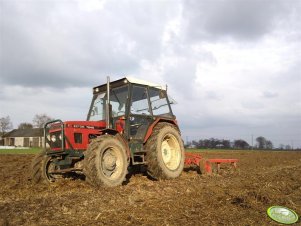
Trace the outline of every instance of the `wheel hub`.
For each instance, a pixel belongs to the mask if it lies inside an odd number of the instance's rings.
[[[170,146],[169,146],[167,141],[164,141],[162,144],[162,154],[163,160],[165,163],[170,162],[171,158],[171,153]]]
[[[162,143],[161,144],[161,152],[163,161],[166,167],[170,169],[171,170],[175,170],[179,166],[181,158],[180,150],[181,150],[178,142],[175,136],[174,136],[170,134],[165,136]]]
[[[114,154],[113,154],[110,152],[109,152],[105,154],[103,158],[103,162],[104,166],[106,169],[111,171],[115,169],[116,165],[116,161],[117,159]]]

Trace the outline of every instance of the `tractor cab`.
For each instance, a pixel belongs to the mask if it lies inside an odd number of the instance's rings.
[[[107,94],[107,85],[98,86],[93,88],[93,97],[89,112],[87,117],[87,121],[106,121],[106,114],[108,114],[107,127],[115,130],[122,134],[128,140],[134,140],[143,142],[148,128],[157,118],[169,120],[175,120],[175,116],[173,115],[166,89],[161,86],[135,79],[127,77],[111,83],[110,84],[110,92]],[[109,105],[108,110],[106,104],[109,99]]]

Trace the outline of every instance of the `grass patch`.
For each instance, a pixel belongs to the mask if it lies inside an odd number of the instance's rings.
[[[0,154],[35,154],[39,153],[42,149],[41,148],[37,148],[21,149],[1,149],[0,147]]]

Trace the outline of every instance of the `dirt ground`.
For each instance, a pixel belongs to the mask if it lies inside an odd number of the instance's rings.
[[[220,175],[208,176],[199,174],[193,170],[183,172],[180,178],[168,181],[153,181],[141,174],[137,174],[131,177],[128,184],[120,187],[95,189],[82,180],[63,180],[49,186],[41,185],[33,185],[29,179],[30,165],[33,155],[0,155],[0,225],[151,225],[279,225],[266,216],[266,209],[273,205],[281,205],[291,208],[301,215],[301,152],[245,152],[230,151],[221,153],[211,152],[202,153],[207,157],[239,158],[238,170],[234,171],[226,166]]]

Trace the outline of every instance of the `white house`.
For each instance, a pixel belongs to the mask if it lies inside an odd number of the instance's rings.
[[[43,129],[39,128],[33,128],[31,129],[15,129],[10,132],[3,135],[4,142],[4,146],[8,146],[27,147],[42,147],[44,138],[43,135]]]

